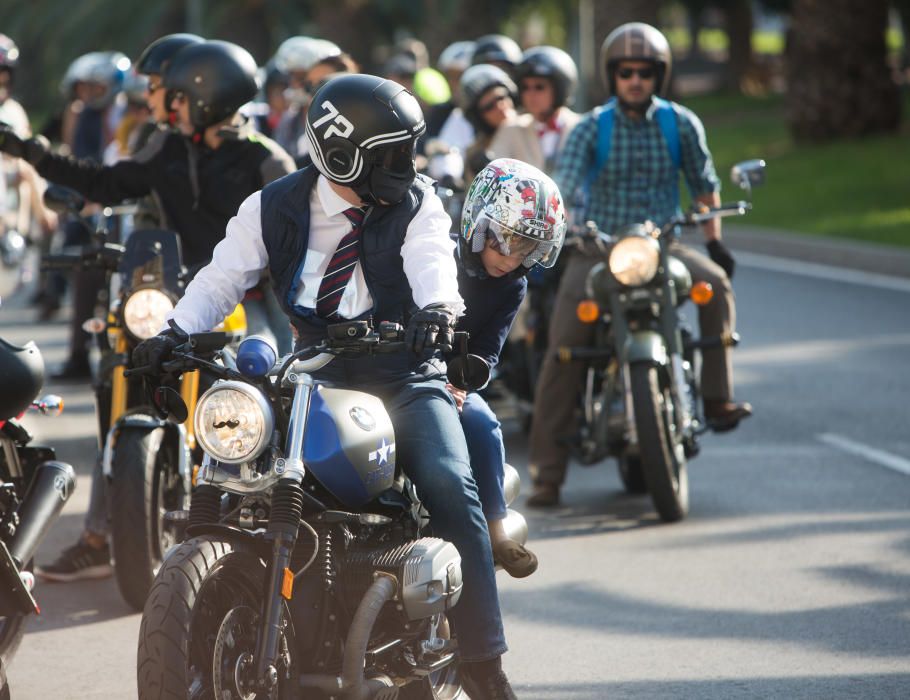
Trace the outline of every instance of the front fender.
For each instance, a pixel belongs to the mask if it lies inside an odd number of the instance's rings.
[[[623,353],[626,363],[631,364],[642,362],[663,366],[667,365],[669,360],[666,345],[661,335],[653,331],[637,331],[629,334],[624,345]]]
[[[184,483],[186,493],[190,493],[192,489],[192,456],[187,443],[186,428],[181,424],[171,423],[160,418],[143,413],[132,413],[123,416],[115,423],[107,433],[102,456],[102,465],[103,473],[108,479],[113,478],[112,463],[117,441],[121,433],[126,430],[151,431],[162,427],[165,432],[163,440],[169,441],[175,448],[178,459],[178,471]]]

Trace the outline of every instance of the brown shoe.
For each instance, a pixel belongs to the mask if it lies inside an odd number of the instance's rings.
[[[718,399],[704,399],[704,412],[707,425],[715,432],[725,432],[736,428],[740,421],[752,415],[752,408],[750,404],[744,402],[740,403]]]
[[[506,539],[496,542],[493,546],[494,561],[500,565],[511,576],[515,578],[524,578],[535,572],[538,567],[538,560],[536,555],[519,542],[511,539]]]
[[[529,507],[551,507],[559,504],[559,485],[551,483],[536,483],[533,488],[532,494],[527,498],[526,503]]]

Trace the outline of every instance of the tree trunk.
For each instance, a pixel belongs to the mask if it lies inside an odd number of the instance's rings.
[[[794,137],[801,140],[823,141],[897,129],[900,122],[899,92],[886,57],[885,35],[889,5],[888,0],[795,0],[787,50],[787,118]]]
[[[753,61],[752,46],[751,42],[753,27],[752,5],[750,0],[731,0],[724,9],[726,29],[729,43],[728,62],[728,86],[731,90],[738,91],[742,89],[743,80],[751,69]]]

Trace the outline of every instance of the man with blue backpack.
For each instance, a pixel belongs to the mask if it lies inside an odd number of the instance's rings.
[[[700,119],[688,109],[657,97],[669,82],[672,59],[668,42],[659,30],[644,23],[628,23],[617,28],[603,41],[600,60],[612,98],[585,116],[571,134],[557,166],[555,181],[566,196],[582,191],[585,202],[585,219],[595,221],[601,231],[609,233],[622,226],[649,220],[661,226],[679,210],[679,177],[681,171],[695,203],[714,207],[720,203],[719,184]],[[562,278],[550,324],[549,348],[536,389],[530,444],[530,464],[534,487],[527,504],[540,507],[557,505],[569,457],[569,444],[583,367],[559,363],[555,353],[559,346],[581,346],[591,343],[592,326],[580,323],[573,312],[578,302],[585,297],[585,279],[599,257],[573,253]],[[699,309],[699,325],[704,336],[733,332],[735,324],[735,303],[730,280],[734,265],[733,257],[721,241],[720,224],[715,218],[703,226],[709,257],[675,241],[672,253],[689,268],[694,281],[708,281],[716,292],[712,303]],[[717,348],[703,352],[702,388],[705,418],[715,431],[730,430],[752,413],[749,404],[733,402],[732,366],[729,348]]]

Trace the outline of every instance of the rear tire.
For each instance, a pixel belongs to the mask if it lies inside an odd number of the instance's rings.
[[[168,510],[182,508],[185,501],[182,485],[175,484],[176,472],[175,454],[164,442],[165,428],[144,429],[124,428],[118,437],[112,460],[112,479],[110,492],[111,510],[111,540],[116,579],[123,598],[135,609],[142,610],[153,581],[168,548],[173,544],[165,535],[163,514]]]
[[[687,516],[689,506],[688,477],[682,440],[673,421],[674,412],[671,394],[667,386],[661,386],[658,375],[658,368],[652,365],[639,364],[631,366],[631,387],[643,474],[654,505],[661,519],[667,522],[675,522]]]

